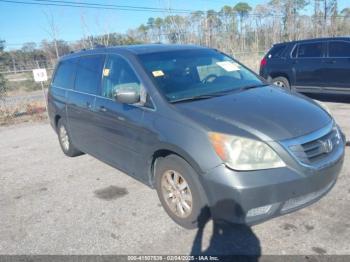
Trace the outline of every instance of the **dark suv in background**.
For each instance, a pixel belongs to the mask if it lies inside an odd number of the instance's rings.
[[[308,93],[310,92],[325,93],[350,94],[350,38],[340,37],[335,38],[327,38],[306,40],[275,44],[261,61],[260,70],[260,75],[272,83],[278,86],[296,91]]]

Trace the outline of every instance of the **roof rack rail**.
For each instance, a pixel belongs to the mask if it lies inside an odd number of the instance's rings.
[[[105,48],[106,46],[102,44],[94,44],[94,48],[97,48],[95,49],[100,48]]]
[[[81,49],[75,50],[70,51],[71,55],[73,53],[82,52],[88,50],[85,48]]]

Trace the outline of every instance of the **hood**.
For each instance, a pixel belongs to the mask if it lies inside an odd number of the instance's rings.
[[[232,126],[231,134],[235,134],[235,130],[241,129],[266,141],[271,140],[278,141],[298,137],[310,133],[327,125],[332,119],[323,109],[310,99],[298,94],[293,94],[275,87],[267,86],[268,87],[255,88],[224,96],[188,102],[176,103],[173,105],[183,114],[210,131],[223,132],[222,127],[225,126],[224,131],[229,132]]]

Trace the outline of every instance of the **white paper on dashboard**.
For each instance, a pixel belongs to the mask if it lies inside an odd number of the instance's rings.
[[[235,63],[228,61],[223,61],[221,62],[217,62],[216,64],[224,69],[225,71],[230,72],[235,71],[239,71],[240,69],[238,64],[236,63]]]

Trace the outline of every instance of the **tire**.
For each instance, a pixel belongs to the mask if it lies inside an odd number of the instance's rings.
[[[287,78],[283,77],[276,77],[271,80],[271,83],[283,89],[287,90],[291,91],[290,84]]]
[[[59,143],[64,154],[70,157],[74,157],[83,154],[83,153],[76,148],[72,143],[72,141],[67,128],[66,122],[62,119],[60,119],[57,124],[57,132]]]
[[[169,155],[168,157],[157,159],[155,170],[155,179],[158,196],[163,207],[167,213],[176,223],[185,228],[190,229],[196,228],[205,224],[209,218],[209,213],[206,198],[204,195],[204,191],[198,179],[198,175],[190,165],[182,158],[176,155]],[[174,197],[167,197],[171,194]],[[184,183],[188,185],[185,187]]]

